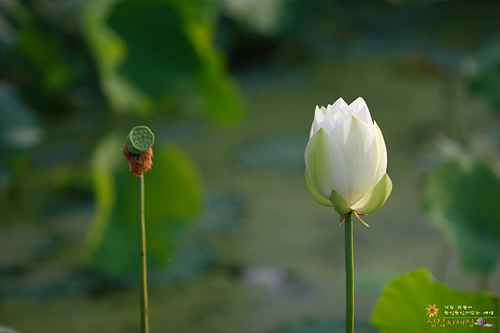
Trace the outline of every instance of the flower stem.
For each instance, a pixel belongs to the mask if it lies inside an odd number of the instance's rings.
[[[345,260],[346,282],[346,333],[354,333],[354,271],[353,248],[353,223],[352,212],[349,212],[345,220]]]
[[[137,177],[137,202],[139,241],[140,281],[141,293],[140,297],[141,311],[141,333],[149,333],[149,316],[148,303],[147,280],[146,244],[146,237],[144,199],[144,174]]]

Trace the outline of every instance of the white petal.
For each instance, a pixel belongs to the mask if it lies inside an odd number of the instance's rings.
[[[349,103],[349,108],[355,112],[359,111],[363,106],[367,107],[366,103],[362,97],[358,97],[357,99],[350,104]]]
[[[378,167],[370,189],[377,185],[377,184],[386,172],[387,166],[387,152],[385,142],[381,131],[377,123],[375,121],[373,125],[372,125],[375,136],[375,138],[378,154]]]
[[[362,97],[358,97],[355,101],[350,104],[349,107],[353,115],[354,115],[364,122],[369,125],[373,125],[373,121],[369,112],[368,106]]]
[[[328,105],[328,108],[332,110],[333,112],[343,108],[347,106],[347,103],[342,99],[344,98],[339,98],[339,99],[335,101],[332,105]]]
[[[333,105],[329,105],[327,109],[331,112],[332,118],[332,127],[334,128],[345,121],[345,120],[351,116],[346,110],[347,106],[346,102],[341,98],[339,98]]]
[[[317,105],[315,110],[314,121],[316,122],[320,122],[326,119],[325,115],[324,114],[324,107],[319,108]]]
[[[373,125],[373,121],[370,114],[369,110],[366,104],[365,104],[358,110],[357,110],[355,114],[359,119],[363,121],[368,125]]]
[[[321,128],[325,128],[325,131],[329,132],[332,130],[332,126],[331,126],[329,121],[326,117],[324,113],[327,110],[323,107],[321,107],[321,109],[317,106],[316,105],[315,114],[315,115],[310,134],[310,138]]]
[[[338,124],[337,125],[332,131],[328,133],[329,135],[333,140],[337,146],[342,151],[345,144],[346,139],[350,129],[352,120],[351,121],[352,116],[348,116],[344,121]]]
[[[344,145],[340,148],[344,159],[345,169],[347,181],[348,193],[346,200],[349,206],[355,203],[369,190],[376,172],[379,166],[377,159],[378,154],[374,133],[371,126],[367,125],[362,121],[353,115],[346,123],[345,140]]]
[[[347,191],[346,176],[344,163],[340,150],[324,130],[319,130],[309,141],[306,147],[305,154],[305,162],[307,171],[312,184],[323,197],[329,198],[333,188],[338,193],[345,198]]]
[[[333,128],[335,128],[343,123],[352,116],[349,112],[347,112],[343,109],[339,109],[341,110],[337,110],[333,116],[334,125]]]
[[[326,108],[322,107],[322,112],[323,110],[326,119],[329,123],[332,129],[335,125],[333,116],[332,111],[330,108]]]

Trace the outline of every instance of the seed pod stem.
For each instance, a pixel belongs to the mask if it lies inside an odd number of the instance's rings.
[[[137,214],[139,241],[139,259],[140,264],[139,273],[141,294],[140,295],[141,323],[141,333],[149,333],[149,312],[148,301],[147,278],[146,236],[145,215],[145,198],[144,173],[150,170],[152,166],[153,151],[151,146],[154,142],[154,135],[148,127],[144,126],[137,126],[132,129],[127,136],[122,149],[125,159],[129,166],[129,171],[133,173],[137,178]]]
[[[141,311],[141,333],[149,333],[149,312],[148,301],[147,278],[147,269],[146,246],[146,238],[145,215],[144,202],[145,204],[144,195],[144,176],[142,173],[137,179],[137,211],[139,238],[140,276],[140,281],[141,293],[140,297]]]

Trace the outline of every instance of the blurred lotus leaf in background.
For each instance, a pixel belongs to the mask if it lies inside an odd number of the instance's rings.
[[[100,71],[102,88],[112,107],[117,111],[131,111],[146,113],[159,109],[176,109],[178,103],[182,103],[181,107],[199,115],[200,109],[209,113],[212,119],[222,124],[230,124],[238,118],[241,112],[236,89],[226,72],[223,59],[212,44],[215,28],[215,4],[204,1],[157,0],[126,0],[122,1],[83,1],[82,10],[86,38],[94,54]]]
[[[424,207],[434,224],[444,235],[449,244],[457,248],[462,265],[467,269],[479,273],[486,273],[491,271],[500,259],[500,178],[493,166],[485,162],[476,161],[466,156],[458,156],[445,161],[436,166],[429,174],[425,183],[423,201]]]
[[[283,28],[283,22],[289,14],[288,7],[290,5],[290,1],[284,0],[261,1],[222,0],[223,6],[227,14],[235,19],[240,24],[251,30],[264,35],[272,36],[280,32]]]
[[[137,231],[136,177],[129,172],[120,150],[124,138],[114,135],[108,135],[97,148],[92,159],[92,168],[96,198],[97,210],[87,238],[86,247],[86,258],[91,267],[112,276],[128,273],[138,269],[139,259],[137,253],[138,236]],[[201,182],[201,176],[193,162],[184,151],[175,146],[160,143],[154,146],[153,169],[145,174],[146,191],[147,251],[151,266],[161,267],[168,263],[175,253],[175,249],[191,226],[197,221],[203,205],[203,192]]]
[[[472,93],[485,99],[488,103],[493,111],[500,112],[500,43],[492,43],[484,48],[478,55],[466,62],[465,70],[468,81],[468,86]]]
[[[97,210],[85,244],[85,261],[94,269],[114,276],[133,270],[137,265],[134,176],[128,173],[119,148],[125,137],[118,139],[114,133],[128,126],[127,122],[151,123],[150,114],[160,110],[173,116],[154,119],[160,129],[174,118],[209,119],[220,125],[233,124],[241,114],[239,94],[225,67],[225,58],[215,49],[213,41],[217,22],[217,5],[210,1],[148,0],[101,0],[53,2],[49,1],[26,3],[16,1],[0,2],[0,37],[2,49],[2,81],[0,85],[2,152],[2,194],[7,200],[1,204],[10,213],[9,218],[16,222],[24,217],[35,220],[50,208],[64,206],[64,202],[80,196],[95,198]],[[148,231],[148,254],[159,267],[173,256],[186,231],[200,216],[203,199],[201,177],[195,164],[183,149],[172,144],[158,143],[154,148],[154,168],[146,177],[146,192]],[[111,111],[116,111],[119,117],[110,117]],[[24,208],[24,202],[30,202],[29,209]]]

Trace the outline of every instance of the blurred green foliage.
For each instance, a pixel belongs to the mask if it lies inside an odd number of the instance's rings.
[[[240,106],[235,88],[226,73],[221,57],[212,45],[214,27],[213,4],[204,1],[144,0],[107,1],[88,1],[81,3],[86,38],[94,53],[101,75],[101,85],[110,104],[115,111],[132,111],[143,115],[158,110],[170,110],[180,99],[191,104],[184,108],[206,110],[216,122],[226,125],[234,122],[240,115]],[[137,267],[135,214],[133,177],[115,164],[113,151],[119,151],[119,145],[104,142],[96,154],[93,166],[98,212],[87,241],[88,260],[93,267],[112,275],[131,271]],[[159,266],[167,263],[181,237],[199,214],[201,206],[201,179],[194,164],[180,148],[155,145],[154,171],[147,175],[147,242],[149,255]]]
[[[91,266],[111,276],[132,272],[138,269],[138,260],[137,249],[138,239],[137,230],[136,177],[129,173],[120,150],[124,140],[119,136],[112,134],[103,140],[96,149],[92,161],[92,168],[96,198],[97,211],[86,242],[87,259]],[[154,144],[154,167],[145,175],[146,191],[147,251],[151,264],[158,266],[167,264],[182,237],[200,214],[203,203],[201,177],[195,165],[183,150],[173,145]]]
[[[469,61],[467,71],[468,86],[472,93],[485,99],[488,103],[493,111],[500,112],[500,43],[493,43],[483,48],[481,52]]]
[[[425,183],[423,201],[425,209],[436,226],[444,235],[449,244],[457,248],[462,265],[467,269],[479,273],[488,273],[494,268],[500,258],[500,177],[491,165],[485,162],[480,162],[466,156],[461,156],[446,160],[435,167],[429,174]]]
[[[214,44],[222,49],[250,92],[251,105],[258,113],[234,141],[256,139],[256,133],[299,129],[301,117],[311,104],[331,102],[332,93],[357,97],[359,93],[368,94],[386,120],[386,132],[392,135],[393,170],[415,174],[414,162],[421,161],[418,145],[443,128],[434,105],[440,88],[430,77],[438,73],[458,73],[460,57],[475,51],[498,32],[498,1],[478,2],[418,0],[343,1],[317,0],[304,1],[176,0],[105,0],[32,1],[0,0],[0,53],[1,217],[4,224],[37,223],[43,237],[53,234],[50,215],[54,209],[67,209],[73,199],[94,201],[98,209],[85,245],[87,267],[113,277],[122,277],[137,265],[135,225],[135,177],[128,173],[119,149],[127,129],[147,122],[151,127],[174,128],[164,123],[182,118],[210,120],[217,124],[231,124],[242,114],[237,88],[227,73],[225,60]],[[170,133],[156,144],[153,170],[146,175],[146,212],[150,266],[161,266],[174,256],[172,266],[187,264],[177,270],[198,271],[196,257],[210,263],[210,251],[181,243],[200,215],[205,195],[197,168],[183,150],[164,141],[179,138]],[[491,167],[475,162],[447,161],[431,172],[425,195],[433,202],[427,206],[432,219],[467,258],[470,268],[477,272],[488,271],[498,258],[497,230],[491,217],[499,212],[492,197],[484,197],[499,185]],[[264,292],[273,302],[263,321],[240,298],[249,288],[239,280],[239,267],[226,269],[227,259],[218,261],[217,273],[224,277],[208,275],[185,288],[171,288],[157,299],[157,327],[167,327],[176,321],[197,331],[234,332],[233,327],[251,331],[253,325],[242,325],[241,316],[264,328],[270,321],[298,320],[303,314],[332,317],[318,301],[314,307],[287,298],[279,308],[288,315],[275,315],[276,294]],[[88,311],[82,311],[73,299],[42,307],[19,302],[17,307],[5,308],[7,316],[33,330],[69,331],[79,325],[130,329],[129,322],[136,296],[134,292],[129,300],[119,299],[103,308],[103,297],[87,303]],[[288,260],[289,250],[269,257],[270,238],[261,237],[270,225],[262,217],[268,213],[252,204],[244,227],[254,231],[232,234],[222,250],[245,249],[229,256],[238,266],[268,262],[289,267],[312,262],[306,255]],[[472,91],[498,109],[498,53],[494,47],[476,56],[468,83]],[[389,330],[413,315],[395,317],[401,306],[421,300],[414,290],[428,285],[444,295],[426,276],[411,274],[399,288],[389,288],[397,303],[382,295],[388,306],[373,320]],[[71,238],[71,247],[59,244],[44,267],[22,266],[24,276],[10,275],[23,288],[37,288],[24,281],[47,278],[56,284],[60,282],[50,269],[59,266],[60,256],[65,256],[63,278],[73,270],[74,248],[81,244]],[[338,321],[323,323],[313,319],[282,329],[287,332],[331,331],[344,325]],[[165,281],[186,281],[186,273],[166,280],[161,270],[150,272],[150,278]],[[390,72],[397,67],[424,73],[417,78]],[[469,100],[457,95],[443,96],[444,106]],[[332,286],[330,271],[324,280],[315,275],[314,287]],[[414,228],[420,216],[413,213],[404,230]],[[414,206],[401,194],[400,207]],[[415,257],[403,259],[410,265],[420,253],[409,249]],[[456,108],[456,120],[470,104]],[[410,332],[411,324],[397,327],[399,332]],[[191,139],[196,135],[186,130],[181,134]],[[165,318],[164,313],[175,313],[176,319]],[[228,183],[242,175],[231,173]],[[258,181],[247,189],[260,190]],[[49,284],[50,293],[62,292]],[[206,168],[211,171],[216,163],[208,162]],[[295,306],[307,312],[288,311]],[[65,312],[69,303],[76,312]],[[321,250],[331,265],[330,254]],[[246,187],[237,181],[234,189]],[[431,294],[425,302],[437,301]],[[334,320],[342,319],[338,310]],[[252,297],[260,297],[251,289]],[[267,182],[262,187],[275,185]]]
[[[17,37],[16,51],[21,55],[27,58],[42,75],[43,86],[50,92],[60,90],[68,85],[70,78],[69,70],[63,61],[62,56],[62,52],[63,46],[61,45],[62,41],[55,35],[47,35],[42,32],[34,25],[25,25]]]
[[[83,1],[82,13],[86,38],[93,52],[100,71],[102,88],[112,107],[118,111],[133,111],[141,113],[148,113],[158,109],[168,110],[181,98],[182,102],[189,104],[183,108],[193,110],[206,110],[214,120],[221,124],[230,124],[238,118],[241,112],[238,94],[232,82],[226,73],[223,59],[212,44],[215,28],[215,4],[208,1],[148,0],[100,1]]]
[[[396,278],[385,287],[379,300],[372,313],[371,324],[379,329],[380,333],[419,332],[429,332],[434,330],[442,332],[470,332],[472,325],[475,331],[484,332],[490,332],[492,328],[484,327],[479,327],[472,324],[472,319],[466,324],[464,319],[464,325],[458,324],[451,324],[457,319],[444,319],[444,327],[442,317],[447,317],[445,306],[453,306],[456,311],[459,305],[471,306],[471,310],[480,311],[482,317],[484,311],[492,311],[496,315],[500,308],[500,301],[498,295],[485,292],[468,292],[452,290],[445,285],[434,281],[426,269],[418,269],[406,273]],[[426,308],[435,304],[438,309],[437,315],[429,318]],[[498,319],[487,319],[488,323],[498,326],[499,322]],[[459,315],[466,318],[466,315]],[[474,315],[469,317],[478,317]],[[453,317],[450,313],[448,316]]]
[[[38,219],[59,196],[66,198],[63,192],[93,195],[97,209],[85,246],[85,261],[92,269],[114,276],[131,271],[137,264],[137,248],[134,175],[128,173],[120,149],[124,139],[114,134],[138,124],[164,122],[183,117],[198,120],[209,120],[220,125],[232,125],[241,115],[241,105],[238,90],[226,71],[225,60],[213,44],[217,20],[217,4],[212,1],[155,0],[65,1],[22,2],[13,0],[0,2],[0,36],[2,52],[1,102],[2,156],[1,173],[8,181],[1,187],[2,197],[9,198],[2,206],[16,222],[25,210],[32,210]],[[173,256],[185,233],[199,219],[204,198],[202,180],[197,168],[185,151],[175,145],[158,142],[154,148],[154,168],[146,177],[146,193],[149,254],[152,264],[163,265]],[[33,197],[29,209],[22,208]],[[29,180],[37,177],[36,183]]]

